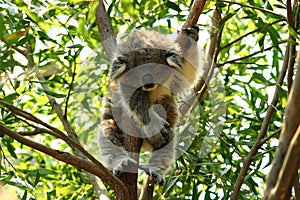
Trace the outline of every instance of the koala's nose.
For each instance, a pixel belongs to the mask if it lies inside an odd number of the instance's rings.
[[[154,79],[152,75],[150,74],[145,74],[142,78],[143,87],[146,88],[151,88],[155,87]]]
[[[152,75],[150,74],[145,74],[142,78],[142,82],[144,85],[147,84],[153,84],[154,83],[154,79]]]

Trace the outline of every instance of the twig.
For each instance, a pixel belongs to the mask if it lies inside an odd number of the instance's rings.
[[[245,4],[242,4],[237,2],[224,0],[220,0],[219,2],[234,4],[238,5],[242,7],[250,8],[256,10],[258,10],[264,13],[269,13],[275,16],[277,16],[285,20],[287,20],[285,16],[274,12],[270,10],[265,9],[260,7],[253,6]]]
[[[64,116],[63,111],[61,107],[52,96],[51,96],[47,94],[46,95],[51,105],[52,106],[63,125],[69,137],[68,137],[62,132],[36,118],[32,115],[29,113],[23,111],[14,107],[14,111],[15,110],[16,110],[21,114],[26,115],[22,117],[30,116],[31,117],[26,119],[32,120],[46,127],[52,131],[57,134],[57,137],[61,138],[68,143],[73,150],[75,154],[82,157],[86,156],[88,158],[96,164],[101,168],[109,173],[103,166],[102,164],[86,151],[83,148],[80,144],[79,139],[76,133],[69,122],[68,121]],[[30,53],[27,58],[28,60],[28,66],[29,68],[33,68],[35,66],[34,62],[31,51],[32,52],[30,44],[27,44],[27,49],[28,53]],[[50,90],[48,86],[49,85],[42,84],[41,82],[41,86],[46,90]],[[38,78],[42,83],[45,80],[43,76],[38,76]],[[13,108],[13,106],[7,104],[8,107]],[[3,100],[2,103],[3,105]]]
[[[271,152],[275,152],[273,151],[277,148],[275,147],[270,147],[272,148],[268,149],[261,153],[257,155],[252,159],[255,160],[262,156]]]
[[[25,136],[32,136],[44,133],[49,133],[47,134],[53,135],[53,132],[52,132],[47,129],[41,128],[37,128],[32,131],[20,131],[16,132],[20,135]]]
[[[68,104],[70,98],[71,92],[73,88],[73,84],[75,79],[76,71],[76,60],[78,51],[76,51],[73,59],[73,63],[74,63],[72,75],[71,82],[70,82],[68,91],[66,99],[65,106],[64,118],[67,120],[67,116]],[[72,66],[71,67],[72,69]]]
[[[261,145],[262,145],[272,138],[276,135],[280,133],[281,131],[281,129],[276,130],[274,133],[273,133],[270,135],[266,137],[261,141]]]
[[[263,29],[269,26],[271,26],[279,22],[285,21],[282,19],[279,20],[277,20],[273,22],[262,26],[258,28],[243,35],[231,42],[230,42],[227,44],[223,46],[221,46],[221,50],[222,50],[229,47],[233,44],[241,40],[249,35],[253,34],[254,33],[258,32]]]
[[[223,63],[217,64],[217,66],[218,68],[227,64],[235,63],[237,61],[243,60],[254,56],[263,52],[260,50],[258,51],[257,51],[253,53],[246,56],[241,57],[227,61]],[[282,41],[277,45],[275,46],[271,46],[267,48],[266,48],[262,51],[267,51],[273,49],[273,48],[278,46],[278,45],[286,42],[287,41]]]
[[[287,16],[287,21],[290,26],[296,31],[298,30],[296,30],[294,24],[295,26],[294,22],[292,8],[291,4],[291,0],[287,0],[286,6],[287,6],[286,10]]]
[[[15,46],[16,45],[11,45],[10,47],[16,51],[21,54],[25,57],[27,56],[27,51],[26,50],[22,50]],[[2,39],[0,40],[6,44],[9,43],[5,40]]]

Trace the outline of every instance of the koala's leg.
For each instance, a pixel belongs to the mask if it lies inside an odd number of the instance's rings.
[[[105,100],[103,104],[104,105],[103,112],[103,117],[102,115],[103,120],[99,128],[99,139],[98,141],[100,153],[100,157],[109,169],[113,169],[114,174],[117,174],[122,171],[130,172],[130,168],[137,165],[136,161],[132,159],[124,149],[124,136],[122,132],[119,128],[114,120],[112,115],[110,97],[108,96]]]
[[[176,141],[174,137],[168,144],[159,149],[154,149],[149,159],[147,168],[149,169],[148,174],[154,177],[156,183],[160,185],[164,185],[165,179],[164,175],[169,168],[173,162],[175,157],[175,147]]]

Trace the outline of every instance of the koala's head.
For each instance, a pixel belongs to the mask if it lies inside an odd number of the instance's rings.
[[[149,92],[154,90],[158,87],[165,87],[170,89],[171,85],[181,72],[183,68],[180,49],[177,44],[169,40],[164,36],[158,33],[151,31],[139,31],[128,36],[127,40],[119,45],[119,50],[117,55],[112,64],[110,77],[112,81],[117,80],[121,85]]]

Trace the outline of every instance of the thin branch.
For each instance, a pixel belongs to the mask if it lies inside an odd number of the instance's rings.
[[[274,133],[273,133],[265,138],[261,141],[261,146],[276,135],[280,133],[281,131],[281,129],[276,130]]]
[[[27,51],[26,50],[22,50],[20,49],[14,45],[10,45],[11,48],[21,54],[25,57],[27,56]],[[5,40],[2,39],[0,40],[6,44],[9,43]]]
[[[190,98],[183,101],[183,104],[180,105],[180,112],[182,117],[184,117],[187,113],[193,106],[194,105],[199,102],[195,101],[198,99],[198,100],[202,98],[205,93],[214,68],[215,68],[216,52],[218,52],[218,41],[217,43],[220,33],[216,30],[220,30],[220,24],[221,14],[217,7],[213,14],[212,20],[212,24],[210,32],[210,37],[208,47],[208,51],[206,57],[205,63],[204,72],[194,89],[194,93],[198,95],[196,97],[195,95]]]
[[[240,173],[239,173],[234,186],[233,192],[231,196],[231,200],[238,200],[238,196],[242,185],[246,176],[251,163],[253,161],[258,150],[261,148],[262,142],[267,132],[272,115],[275,110],[276,105],[278,101],[279,90],[278,87],[282,86],[283,80],[286,75],[288,64],[288,53],[289,55],[288,46],[290,45],[287,45],[284,62],[278,78],[276,84],[276,88],[274,93],[273,98],[267,110],[266,115],[262,123],[262,126],[259,134],[257,137],[255,142],[246,158],[245,158],[243,162],[243,166],[241,169]]]
[[[34,136],[40,134],[46,133],[52,135],[53,135],[53,132],[48,130],[48,129],[41,128],[37,128],[32,131],[20,131],[16,132],[20,135],[25,136]]]
[[[64,118],[67,120],[67,116],[68,104],[70,98],[71,92],[73,88],[73,84],[75,79],[76,71],[76,60],[78,53],[78,51],[76,51],[73,59],[74,66],[73,67],[72,76],[71,81],[69,85],[69,88],[66,99],[65,106]],[[71,67],[72,69],[72,66]]]
[[[261,153],[255,156],[253,159],[254,160],[258,159],[259,157],[263,157],[262,156],[271,152],[275,152],[273,151],[276,150],[276,147],[270,147],[272,148],[268,149]]]
[[[125,187],[121,181],[115,178],[113,177],[115,176],[110,176],[97,165],[94,163],[87,160],[86,159],[71,155],[71,154],[57,150],[55,150],[46,146],[30,140],[12,131],[4,126],[0,124],[0,131],[5,134],[23,144],[44,153],[56,159],[89,172],[99,177],[103,180],[104,180],[116,190],[114,191],[127,191]],[[126,192],[123,193],[123,198],[121,199],[128,200],[130,195]]]
[[[277,23],[284,21],[283,19],[279,19],[281,20],[277,20],[273,22],[262,26],[258,28],[243,35],[231,42],[230,42],[227,44],[221,47],[221,51],[222,50],[229,47],[235,43],[241,40],[249,35],[253,34],[254,33],[258,32],[269,26],[271,26]]]
[[[292,8],[291,4],[291,0],[287,0],[286,6],[287,5],[286,11],[287,13],[287,20],[289,25],[296,31],[298,30],[295,29],[294,22]]]
[[[286,41],[283,41],[278,44],[278,45],[274,46],[274,45],[264,49],[263,51],[263,52],[260,50],[246,56],[241,57],[227,61],[223,63],[217,64],[217,66],[218,68],[227,64],[231,64],[236,62],[237,61],[243,60],[254,56],[258,54],[263,53],[264,51],[268,51],[274,48],[275,47],[277,47],[279,44],[286,43]]]
[[[287,21],[286,17],[285,16],[274,12],[270,10],[265,9],[260,7],[253,6],[245,4],[242,4],[237,2],[224,0],[220,0],[219,2],[234,4],[238,5],[242,7],[250,8],[256,10],[258,10],[264,13],[269,13],[273,15],[281,18]]]

